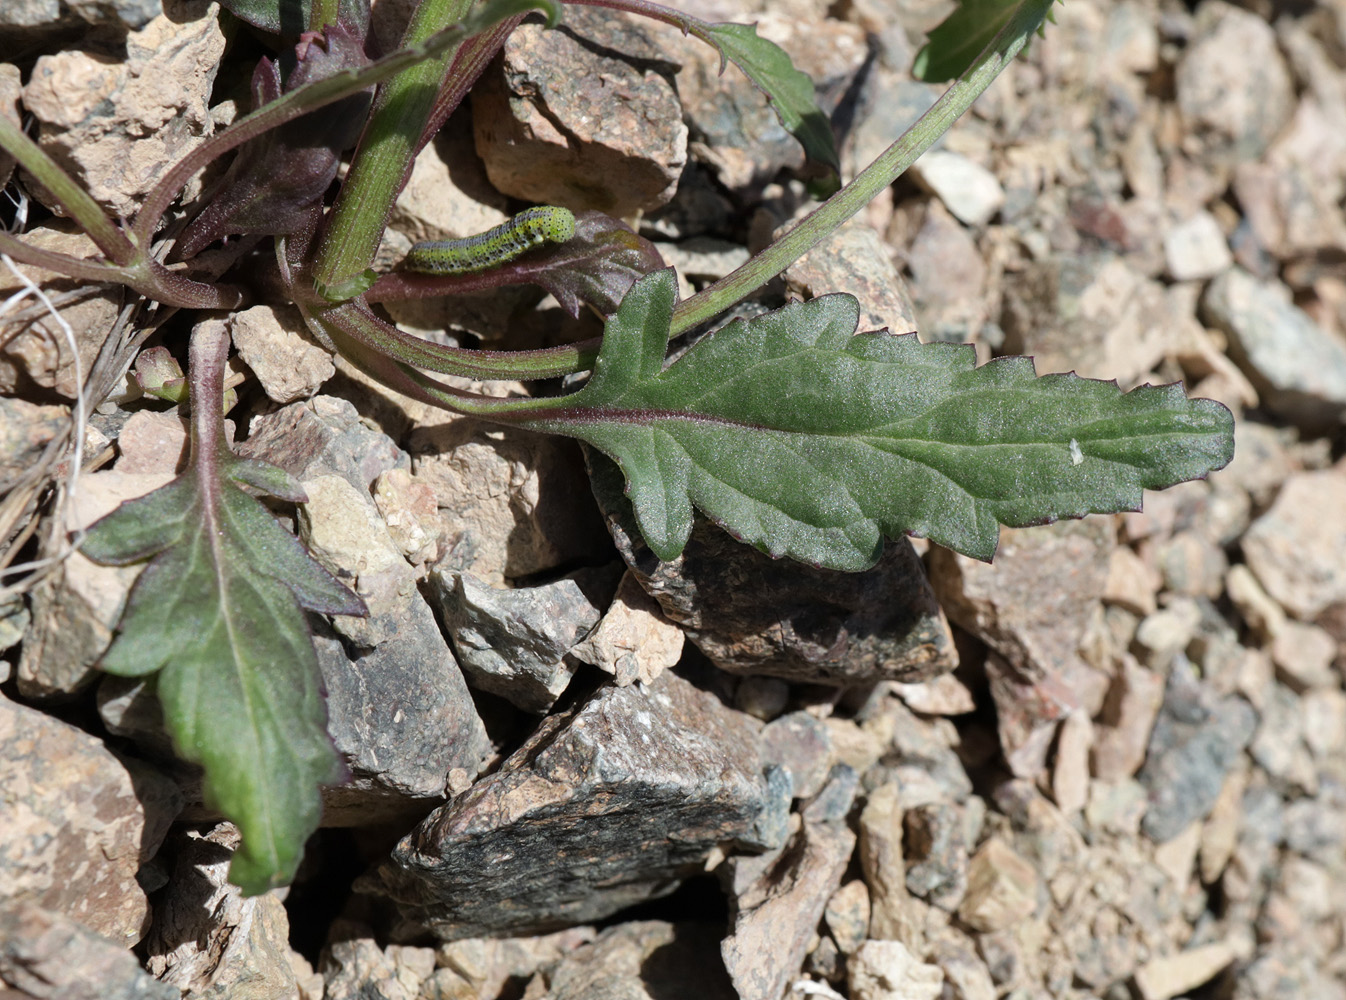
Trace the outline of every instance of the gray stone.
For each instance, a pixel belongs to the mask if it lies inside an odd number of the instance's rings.
[[[951,213],[966,225],[977,227],[987,224],[1005,203],[1005,193],[995,175],[981,165],[958,153],[942,150],[930,150],[919,158],[911,169],[913,179],[938,196]]]
[[[803,815],[806,822],[839,822],[847,818],[855,802],[859,786],[859,774],[847,764],[840,763],[833,766],[822,789],[803,809]]]
[[[1002,529],[1000,545],[994,565],[982,563],[939,547],[932,547],[929,559],[932,584],[950,618],[991,646],[1027,679],[1035,681],[1050,676],[1070,682],[1075,673],[1089,670],[1077,650],[1106,588],[1116,532],[1112,522],[1101,517],[1024,529]]]
[[[503,193],[535,202],[561,204],[576,210],[596,209],[621,218],[660,206],[672,197],[687,156],[687,131],[676,92],[666,78],[639,58],[621,57],[622,51],[648,49],[649,43],[640,27],[589,11],[571,10],[562,30],[546,30],[537,25],[523,25],[509,36],[499,68],[490,68],[471,92],[477,148],[494,186]],[[590,24],[607,33],[601,49],[584,41]],[[622,100],[612,100],[614,90],[623,94]]]
[[[0,987],[8,985],[0,994],[13,1000],[177,1000],[182,994],[174,985],[158,982],[141,968],[136,956],[121,944],[113,942],[66,915],[43,908],[32,902],[8,901],[0,907]]]
[[[921,562],[906,539],[889,542],[875,568],[857,573],[836,572],[772,558],[733,539],[728,533],[698,517],[683,554],[671,563],[661,563],[642,541],[616,465],[597,452],[588,451],[594,490],[620,553],[669,618],[683,627],[691,641],[718,667],[732,673],[776,676],[791,680],[844,686],[882,679],[921,680],[952,670],[957,661],[950,631],[926,579]]]
[[[460,670],[426,600],[419,593],[413,571],[390,536],[368,494],[337,475],[326,475],[303,481],[309,500],[300,506],[300,533],[316,559],[339,579],[349,581],[370,610],[368,619],[332,616],[330,628],[318,627],[314,642],[328,695],[329,732],[352,774],[352,781],[326,790],[326,822],[332,825],[357,825],[390,810],[414,810],[442,797],[448,772],[459,768],[474,776],[490,746]]]
[[[1202,315],[1209,325],[1224,332],[1229,339],[1229,353],[1256,388],[1265,406],[1277,415],[1309,429],[1327,429],[1339,423],[1346,412],[1346,343],[1326,332],[1292,302],[1288,288],[1278,282],[1261,282],[1239,268],[1232,268],[1211,283],[1202,301]]]
[[[795,838],[781,849],[753,858],[736,858],[726,866],[733,905],[733,932],[722,942],[722,956],[740,1000],[778,1000],[798,973],[828,902],[837,889],[856,842],[855,835],[842,823],[804,824]]]
[[[1219,164],[1258,159],[1290,119],[1295,95],[1290,74],[1276,42],[1275,33],[1266,20],[1249,11],[1215,0],[1200,4],[1194,32],[1175,71],[1176,98],[1189,131],[1203,139],[1207,159]]]
[[[740,841],[763,848],[758,827],[763,816],[778,809],[757,758],[757,723],[667,671],[652,686],[603,687],[565,713],[548,716],[536,733],[495,772],[431,815],[393,851],[392,858],[360,883],[361,891],[394,899],[404,920],[393,932],[399,936],[428,928],[442,940],[562,926],[598,919],[633,903],[671,891],[680,879],[699,870],[715,846]]]
[[[787,291],[806,299],[833,292],[848,292],[856,296],[860,304],[859,332],[888,329],[894,333],[912,332],[918,328],[910,291],[897,270],[881,237],[868,225],[852,220],[784,271]]]
[[[547,711],[568,685],[574,668],[565,655],[598,625],[604,609],[611,600],[621,571],[619,563],[598,570],[584,570],[542,586],[503,590],[488,587],[469,574],[432,570],[430,579],[440,615],[453,642],[460,663],[475,687],[499,695],[523,710],[540,714]]]
[[[146,765],[114,756],[98,739],[69,724],[0,696],[0,758],[7,763],[0,771],[0,801],[5,802],[5,821],[0,826],[0,900],[10,904],[25,900],[69,917],[125,948],[138,943],[148,926],[149,907],[136,878],[140,867],[153,857],[183,803],[175,783]]]
[[[1338,602],[1346,600],[1346,476],[1334,469],[1294,474],[1285,483],[1271,508],[1254,522],[1241,541],[1248,568],[1280,606],[1302,620],[1312,620]]]
[[[776,763],[790,770],[795,796],[799,798],[811,798],[820,792],[830,773],[833,763],[833,750],[828,730],[822,722],[806,712],[800,711],[783,716],[771,722],[763,729],[761,737],[761,757],[764,763]]]
[[[1169,229],[1164,238],[1164,249],[1169,275],[1176,281],[1204,280],[1214,277],[1233,265],[1233,258],[1224,235],[1216,219],[1208,212],[1201,211]]]
[[[710,925],[690,923],[671,924],[661,921],[631,921],[607,929],[590,944],[585,944],[563,957],[550,974],[549,1000],[657,1000],[679,996],[693,996],[707,1000],[738,1000],[717,954],[717,929]]]
[[[1005,287],[1005,300],[1000,322],[1006,333],[1004,353],[1033,355],[1038,373],[1073,371],[1084,377],[1116,380],[1126,389],[1138,383],[1161,361],[1168,346],[1167,333],[1176,319],[1173,308],[1161,285],[1144,277],[1124,258],[1105,252],[1056,254],[1030,265]]]
[[[1148,792],[1149,806],[1142,822],[1145,835],[1161,843],[1179,835],[1190,823],[1204,819],[1213,808],[1225,777],[1253,736],[1257,723],[1257,714],[1249,704],[1239,697],[1218,698],[1186,669],[1175,663],[1166,686],[1165,699],[1152,733],[1147,758],[1137,778]]]
[[[367,426],[352,403],[332,396],[317,396],[254,418],[250,423],[248,438],[236,449],[242,457],[262,459],[278,466],[302,481],[327,472],[339,475],[366,496],[380,474],[394,468],[409,469],[410,459],[391,438]]]
[[[904,850],[907,858],[906,887],[913,895],[923,898],[941,909],[952,912],[958,908],[967,889],[968,867],[968,848],[965,841],[962,809],[950,803],[941,803],[917,807],[904,814]]]
[[[166,890],[156,899],[154,924],[149,938],[147,968],[158,979],[192,995],[207,998],[255,1000],[296,994],[297,984],[290,962],[288,917],[281,898],[273,892],[246,898],[227,878],[229,864],[242,839],[233,824],[222,823],[208,831],[185,830],[175,838],[175,870]]]

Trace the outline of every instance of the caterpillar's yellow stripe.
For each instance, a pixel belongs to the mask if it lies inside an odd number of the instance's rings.
[[[552,205],[525,209],[506,222],[483,233],[455,240],[421,242],[412,246],[402,264],[406,270],[423,273],[453,275],[485,270],[513,260],[529,250],[546,243],[562,243],[572,238],[575,231],[575,218],[570,210]]]

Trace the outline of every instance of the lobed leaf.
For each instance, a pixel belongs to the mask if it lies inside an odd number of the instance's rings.
[[[327,733],[321,678],[303,610],[355,615],[366,614],[363,602],[323,569],[242,485],[298,501],[305,499],[299,482],[279,468],[259,461],[239,459],[228,450],[222,424],[223,367],[229,341],[222,323],[204,322],[193,333],[191,349],[192,467],[176,480],[146,496],[123,504],[91,528],[84,542],[85,555],[105,563],[124,564],[153,557],[133,586],[117,635],[103,658],[101,668],[124,677],[155,674],[166,726],[180,756],[205,768],[204,798],[239,827],[243,839],[231,862],[230,879],[252,895],[291,880],[322,811],[318,785],[338,779],[342,770]]]
[[[522,417],[525,426],[581,438],[605,452],[622,466],[642,533],[657,556],[669,561],[682,552],[696,507],[741,539],[770,554],[844,570],[866,569],[878,557],[883,535],[916,534],[986,561],[996,552],[999,524],[1022,526],[1093,513],[1140,509],[1143,489],[1162,489],[1220,468],[1233,457],[1232,416],[1216,401],[1186,398],[1179,385],[1143,386],[1123,394],[1116,384],[1065,374],[1036,377],[1031,358],[1002,358],[978,368],[971,345],[921,344],[913,334],[857,333],[858,304],[851,295],[828,295],[729,326],[695,345],[666,370],[662,360],[677,286],[670,270],[641,278],[608,325],[591,380],[578,394]]]

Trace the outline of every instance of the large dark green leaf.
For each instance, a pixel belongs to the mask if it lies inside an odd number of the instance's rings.
[[[666,370],[662,361],[676,289],[672,271],[661,271],[639,280],[609,323],[592,377],[581,392],[524,418],[525,425],[586,440],[615,459],[623,469],[641,530],[654,553],[666,561],[681,553],[697,507],[736,536],[771,554],[840,569],[864,569],[878,557],[882,535],[917,534],[983,560],[995,554],[999,524],[1022,526],[1068,517],[1140,508],[1143,489],[1163,488],[1220,469],[1232,456],[1232,416],[1215,401],[1186,398],[1179,385],[1143,386],[1125,394],[1114,384],[1066,374],[1037,377],[1029,358],[1002,358],[978,368],[971,345],[921,344],[914,335],[855,334],[859,305],[851,295],[829,295],[729,326],[697,344]]]

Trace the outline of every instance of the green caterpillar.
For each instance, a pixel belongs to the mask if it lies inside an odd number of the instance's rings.
[[[429,274],[454,275],[486,270],[513,260],[528,251],[545,243],[563,243],[572,238],[575,232],[575,218],[570,210],[552,205],[526,209],[507,221],[483,233],[455,240],[421,242],[413,245],[403,262],[405,270]]]

